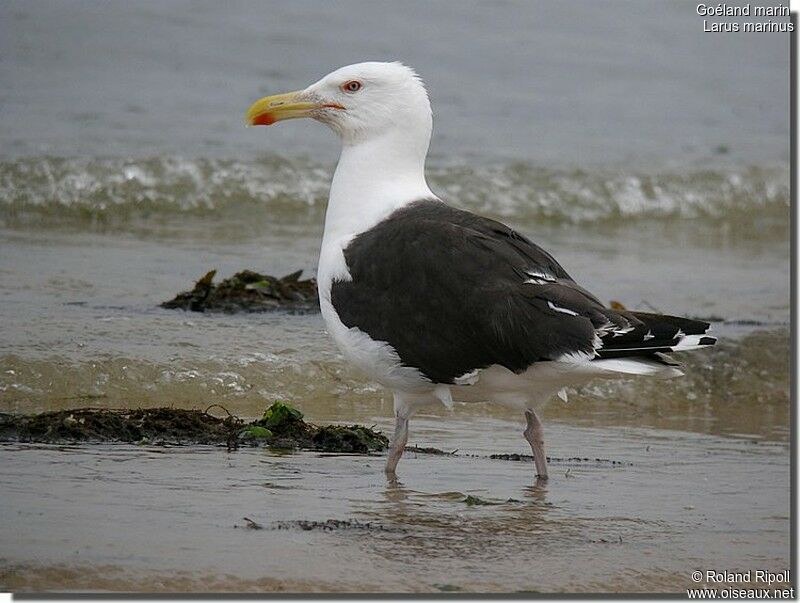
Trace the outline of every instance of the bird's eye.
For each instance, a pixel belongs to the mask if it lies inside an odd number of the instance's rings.
[[[359,91],[363,86],[361,82],[356,80],[350,80],[341,85],[341,89],[345,92],[350,93],[354,93]]]

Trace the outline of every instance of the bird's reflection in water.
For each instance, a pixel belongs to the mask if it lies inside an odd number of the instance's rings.
[[[539,503],[546,503],[548,480],[536,476],[534,479],[533,484],[524,488],[525,496]]]
[[[463,559],[479,557],[489,551],[499,555],[510,554],[511,548],[525,546],[540,549],[549,545],[543,535],[556,533],[575,537],[580,529],[573,525],[566,525],[561,513],[548,500],[548,481],[537,478],[528,486],[501,495],[495,490],[436,490],[436,482],[412,480],[417,488],[409,487],[395,475],[387,479],[378,504],[367,505],[361,512],[366,520],[381,525],[382,529],[367,543],[374,554],[395,558],[399,551],[432,560],[456,554]]]
[[[402,482],[398,479],[396,475],[387,476],[387,483],[383,494],[386,501],[392,503],[401,503],[407,501],[409,496],[409,492],[405,487]]]

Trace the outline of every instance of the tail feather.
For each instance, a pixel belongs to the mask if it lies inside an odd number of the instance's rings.
[[[669,378],[681,376],[685,373],[675,364],[662,362],[656,359],[656,356],[648,357],[638,356],[640,357],[620,358],[610,358],[595,360],[591,363],[593,367],[614,373],[649,376],[659,378]]]
[[[598,362],[602,359],[613,359],[631,357],[650,357],[667,353],[705,348],[715,344],[716,338],[707,334],[710,324],[704,321],[653,313],[629,312],[634,327],[624,333],[614,332],[601,334],[600,339],[603,345],[597,351]]]

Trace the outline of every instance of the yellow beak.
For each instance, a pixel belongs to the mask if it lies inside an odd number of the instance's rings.
[[[339,104],[308,102],[299,98],[301,91],[296,91],[283,94],[268,96],[260,99],[251,105],[246,114],[246,121],[248,125],[271,125],[279,121],[297,118],[310,117],[313,111],[326,108],[345,109]]]

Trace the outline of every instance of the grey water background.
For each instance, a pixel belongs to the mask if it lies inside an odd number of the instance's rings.
[[[415,67],[428,83],[437,120],[432,157],[519,160],[584,166],[588,163],[655,162],[659,166],[707,161],[723,145],[731,160],[777,162],[788,161],[788,37],[779,35],[711,35],[704,32],[693,2],[491,1],[437,2],[320,2],[309,0],[286,2],[139,1],[135,2],[11,2],[0,6],[1,133],[4,155],[135,155],[174,154],[235,157],[274,151],[330,162],[336,144],[329,134],[309,122],[257,133],[241,129],[243,105],[262,94],[301,88],[339,66],[365,60],[401,60]]]
[[[488,459],[493,452],[526,453],[520,417],[488,405],[431,410],[414,419],[411,442],[461,452],[445,459],[408,454],[399,486],[384,483],[379,458],[279,455],[266,451],[165,450],[153,447],[2,447],[0,521],[0,585],[16,590],[281,590],[682,592],[693,568],[785,569],[788,562],[789,294],[788,38],[785,34],[706,34],[693,2],[310,2],[33,2],[0,3],[0,412],[32,412],[80,407],[178,406],[201,409],[216,401],[242,417],[257,417],[271,399],[293,400],[314,422],[361,423],[391,430],[391,397],[350,371],[325,335],[320,316],[186,314],[156,307],[214,267],[223,278],[245,267],[278,275],[301,269],[313,276],[337,142],[323,126],[299,120],[269,128],[244,128],[243,111],[259,96],[300,88],[344,64],[365,60],[401,60],[417,69],[428,85],[436,119],[428,171],[432,189],[453,204],[507,221],[552,252],[574,277],[605,301],[712,320],[721,344],[713,351],[682,357],[688,374],[681,380],[592,384],[543,409],[554,476],[548,486],[531,485],[531,466]],[[330,519],[352,522],[347,529],[302,529]],[[267,527],[260,532],[243,530],[243,515]]]

